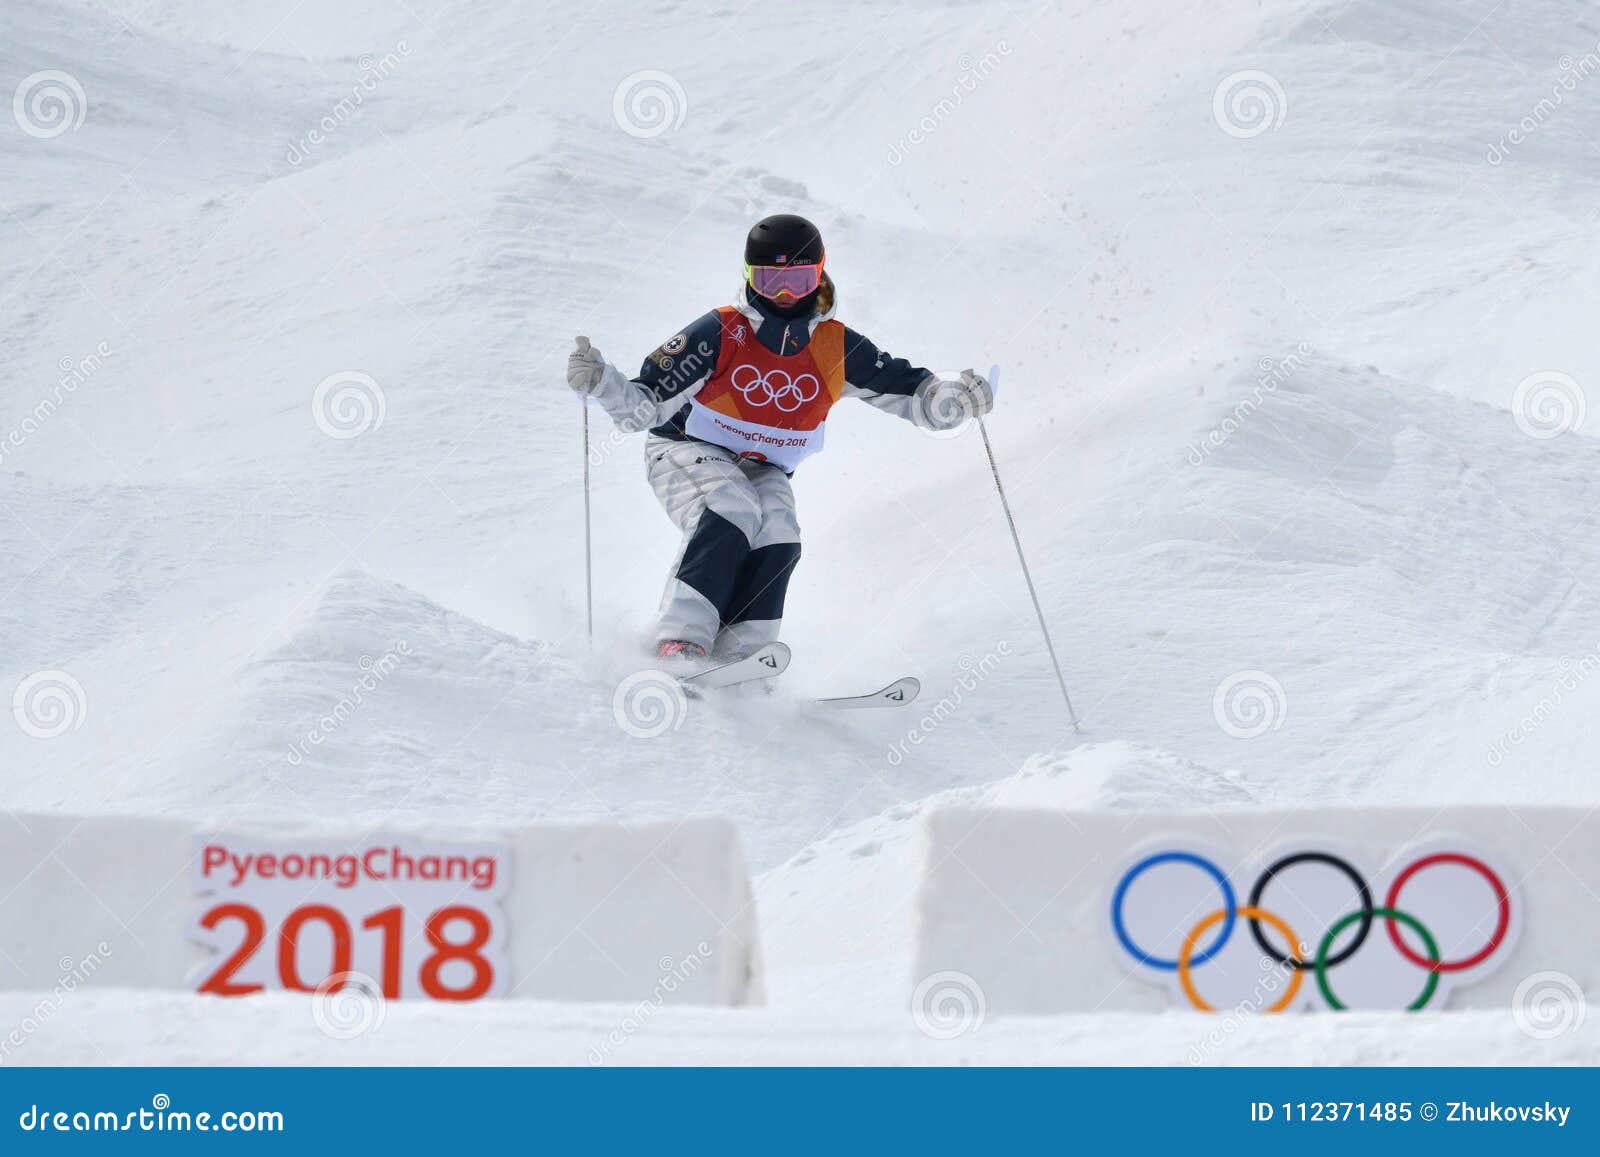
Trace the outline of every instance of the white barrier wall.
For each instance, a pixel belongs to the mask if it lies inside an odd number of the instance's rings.
[[[540,826],[438,835],[263,826],[217,829],[171,820],[19,814],[0,832],[0,989],[43,991],[87,985],[233,992],[261,988],[314,988],[339,970],[359,973],[388,996],[469,999],[503,996],[559,1000],[743,1005],[763,1002],[761,964],[749,881],[734,828],[718,819],[641,825]]]
[[[990,1014],[1199,1009],[1214,1011],[1324,1011],[1336,1008],[1514,1008],[1536,1017],[1538,999],[1578,1001],[1600,988],[1600,815],[1589,809],[1477,807],[1146,815],[1018,810],[940,810],[929,816],[929,848],[920,897],[916,984],[936,976],[981,995]]]

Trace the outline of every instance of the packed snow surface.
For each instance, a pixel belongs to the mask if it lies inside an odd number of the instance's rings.
[[[1564,1],[1220,0],[1186,4],[825,2],[794,12],[758,5],[258,0],[9,0],[0,11],[0,92],[19,95],[0,131],[0,512],[0,674],[9,690],[39,672],[66,672],[71,725],[51,738],[0,727],[4,809],[403,823],[727,815],[756,870],[771,1009],[759,1013],[664,1012],[629,1045],[628,1061],[1183,1062],[1199,1020],[1110,1016],[992,1023],[959,1043],[925,1039],[906,1018],[921,814],[942,800],[1114,809],[1480,802],[1600,803],[1592,759],[1600,724],[1599,461],[1583,390],[1598,382],[1600,15]],[[821,223],[845,322],[934,369],[1004,366],[990,434],[1084,730],[1069,728],[976,432],[934,438],[861,406],[836,410],[827,451],[796,475],[806,545],[784,632],[797,657],[775,693],[697,702],[680,728],[643,740],[617,725],[612,692],[639,668],[675,534],[645,486],[639,445],[591,415],[596,626],[585,639],[581,410],[564,384],[564,353],[580,332],[625,368],[733,292],[748,224],[783,210]],[[328,1041],[268,1000],[224,1009],[180,996],[81,994],[19,1061],[544,1061],[581,1063],[618,1014],[605,1008],[394,1009],[386,1029],[357,1044]],[[1548,1043],[1517,1034],[1509,1014],[1248,1027],[1213,1060],[1557,1062],[1600,1057],[1594,1028]],[[924,681],[918,712],[825,714],[809,697],[869,690],[905,673]],[[1269,725],[1228,717],[1217,690],[1245,674]],[[20,98],[48,70],[74,80],[54,114]],[[0,1026],[32,1006],[5,996]]]

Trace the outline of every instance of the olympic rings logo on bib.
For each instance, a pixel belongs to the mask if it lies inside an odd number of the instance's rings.
[[[1133,976],[1173,988],[1188,1006],[1203,1011],[1248,1006],[1250,1011],[1281,1012],[1295,1007],[1420,1009],[1444,1001],[1451,986],[1475,982],[1510,956],[1521,923],[1514,878],[1487,857],[1452,845],[1389,858],[1376,878],[1365,872],[1354,857],[1316,846],[1281,848],[1261,861],[1246,893],[1239,892],[1218,857],[1180,845],[1146,850],[1128,864],[1117,879],[1109,901],[1110,924],[1121,959],[1134,963]],[[1321,1003],[1303,988],[1309,972]]]
[[[732,387],[752,406],[761,407],[772,406],[785,413],[793,413],[802,406],[815,400],[821,392],[821,383],[814,374],[806,372],[794,377],[782,369],[774,368],[763,372],[756,366],[746,363],[733,368],[730,379]]]

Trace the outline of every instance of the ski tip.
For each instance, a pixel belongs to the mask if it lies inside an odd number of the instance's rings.
[[[917,698],[921,690],[920,680],[915,677],[906,677],[897,681],[886,690],[884,697],[898,703],[908,703]]]
[[[788,667],[791,657],[790,649],[785,644],[774,642],[763,646],[741,658],[713,665],[679,678],[680,685],[702,689],[709,689],[735,685],[757,679],[773,678],[783,673]]]
[[[916,699],[921,689],[920,681],[914,677],[903,677],[874,692],[860,695],[826,698],[813,700],[814,705],[836,709],[892,708],[907,705]]]
[[[792,658],[791,649],[785,644],[781,642],[774,642],[760,649],[753,657],[764,666],[769,668],[774,675],[781,673],[787,668]]]

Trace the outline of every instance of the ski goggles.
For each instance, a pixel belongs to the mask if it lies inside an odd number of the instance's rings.
[[[772,301],[786,297],[797,300],[807,296],[816,291],[820,285],[823,271],[822,262],[813,264],[777,266],[757,265],[745,265],[747,281],[755,293]]]

